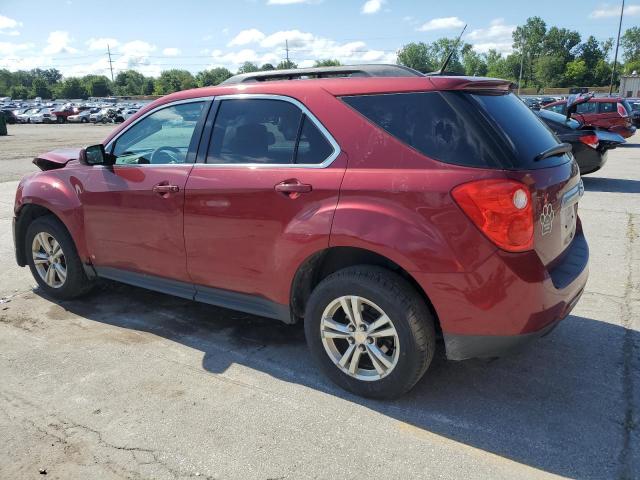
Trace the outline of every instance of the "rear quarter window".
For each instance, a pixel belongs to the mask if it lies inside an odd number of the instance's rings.
[[[537,155],[558,143],[554,134],[524,103],[511,93],[471,93],[459,91],[440,91],[394,94],[346,96],[342,100],[375,124],[414,149],[431,158],[447,163],[475,167],[509,169],[542,168],[569,161],[567,156],[551,157],[538,163],[533,160]]]

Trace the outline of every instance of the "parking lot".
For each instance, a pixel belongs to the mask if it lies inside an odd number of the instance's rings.
[[[629,139],[627,146],[612,151],[603,170],[583,178],[586,191],[579,210],[591,250],[591,275],[583,297],[571,315],[558,328],[517,355],[492,361],[446,362],[441,351],[414,390],[395,402],[371,401],[345,393],[322,376],[308,357],[302,328],[105,281],[85,299],[57,304],[40,294],[28,270],[15,266],[11,230],[13,198],[19,176],[37,168],[29,162],[35,154],[55,147],[92,144],[106,137],[113,125],[64,125],[9,125],[9,137],[0,137],[0,260],[3,267],[0,290],[0,478],[42,478],[39,469],[56,479],[125,478],[296,479],[305,478],[547,478],[640,479],[640,133]]]

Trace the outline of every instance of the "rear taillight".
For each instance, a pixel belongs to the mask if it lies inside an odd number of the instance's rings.
[[[456,202],[477,227],[494,243],[502,249],[511,252],[521,252],[533,249],[533,238],[534,226],[530,191],[526,185],[517,181],[502,179],[489,179],[476,181],[459,185],[452,190],[452,195]]]
[[[597,135],[593,134],[589,135],[585,135],[580,137],[579,140],[584,144],[594,149],[596,149],[597,148],[599,144],[599,140]]]
[[[617,110],[618,114],[622,117],[627,117],[628,115],[626,110],[622,104],[621,103],[617,103]]]

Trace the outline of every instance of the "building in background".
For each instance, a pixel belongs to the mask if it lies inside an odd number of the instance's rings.
[[[624,97],[640,97],[640,75],[635,71],[630,75],[622,75],[620,81],[620,95]]]

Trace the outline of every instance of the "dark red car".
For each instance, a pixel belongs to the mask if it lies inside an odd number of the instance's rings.
[[[577,105],[577,111],[571,115],[573,118],[588,126],[592,126],[602,128],[618,134],[625,138],[632,136],[636,132],[636,127],[632,124],[631,107],[624,98],[608,97],[593,97],[587,102]],[[558,113],[566,114],[567,108],[567,100],[560,100],[541,107]]]
[[[577,164],[546,126],[509,89],[509,82],[495,79],[435,76],[427,77],[397,67],[294,71],[283,78],[348,73],[353,77],[266,81],[283,74],[270,72],[236,77],[219,86],[179,92],[156,100],[115,130],[102,144],[82,149],[56,150],[33,160],[44,171],[23,177],[16,194],[14,229],[17,263],[29,266],[43,292],[63,300],[88,292],[96,278],[105,278],[292,323],[304,320],[309,349],[324,372],[341,386],[362,395],[385,398],[406,392],[420,379],[432,360],[437,337],[443,336],[447,357],[455,360],[499,355],[548,332],[567,316],[581,296],[588,274],[588,248],[576,210],[583,191]]]

